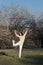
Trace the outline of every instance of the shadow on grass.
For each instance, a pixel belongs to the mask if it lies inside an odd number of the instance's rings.
[[[14,58],[14,56],[11,56],[4,52],[0,52],[0,56],[4,56],[2,55]]]
[[[43,65],[43,55],[37,55],[35,56],[25,56],[24,58],[20,59],[21,60],[19,61],[25,65]]]
[[[2,55],[6,55],[6,56],[8,55],[4,52],[0,52],[0,57]]]

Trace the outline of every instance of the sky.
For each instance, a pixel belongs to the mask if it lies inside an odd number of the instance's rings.
[[[43,0],[0,0],[0,8],[4,7],[2,6],[7,6],[5,7],[9,6],[7,7],[14,5],[18,5],[23,8],[30,9],[28,10],[39,12],[43,12]]]

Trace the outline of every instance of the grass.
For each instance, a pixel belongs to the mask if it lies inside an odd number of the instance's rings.
[[[8,55],[0,55],[0,65],[43,65],[43,49],[31,49],[27,50],[29,49],[24,49],[22,53],[22,58],[20,60],[18,57],[18,50],[16,49],[1,49],[0,52],[3,52],[7,54]]]

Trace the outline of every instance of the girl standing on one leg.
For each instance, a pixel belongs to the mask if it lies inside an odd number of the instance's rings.
[[[25,40],[26,35],[28,31],[28,28],[25,33],[22,35],[21,36],[21,32],[19,36],[16,31],[17,30],[14,31],[16,36],[20,39],[19,40],[16,44],[15,42],[16,41],[12,40],[14,48],[15,46],[19,46],[19,58],[21,58],[21,54],[23,45]]]

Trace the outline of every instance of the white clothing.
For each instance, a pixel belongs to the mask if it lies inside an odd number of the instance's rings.
[[[14,48],[15,46],[19,46],[19,58],[21,58],[21,54],[24,41],[25,41],[25,37],[27,33],[27,30],[24,35],[20,36],[15,33],[18,38],[19,36],[20,42],[19,40],[16,44],[14,40],[12,40]]]

